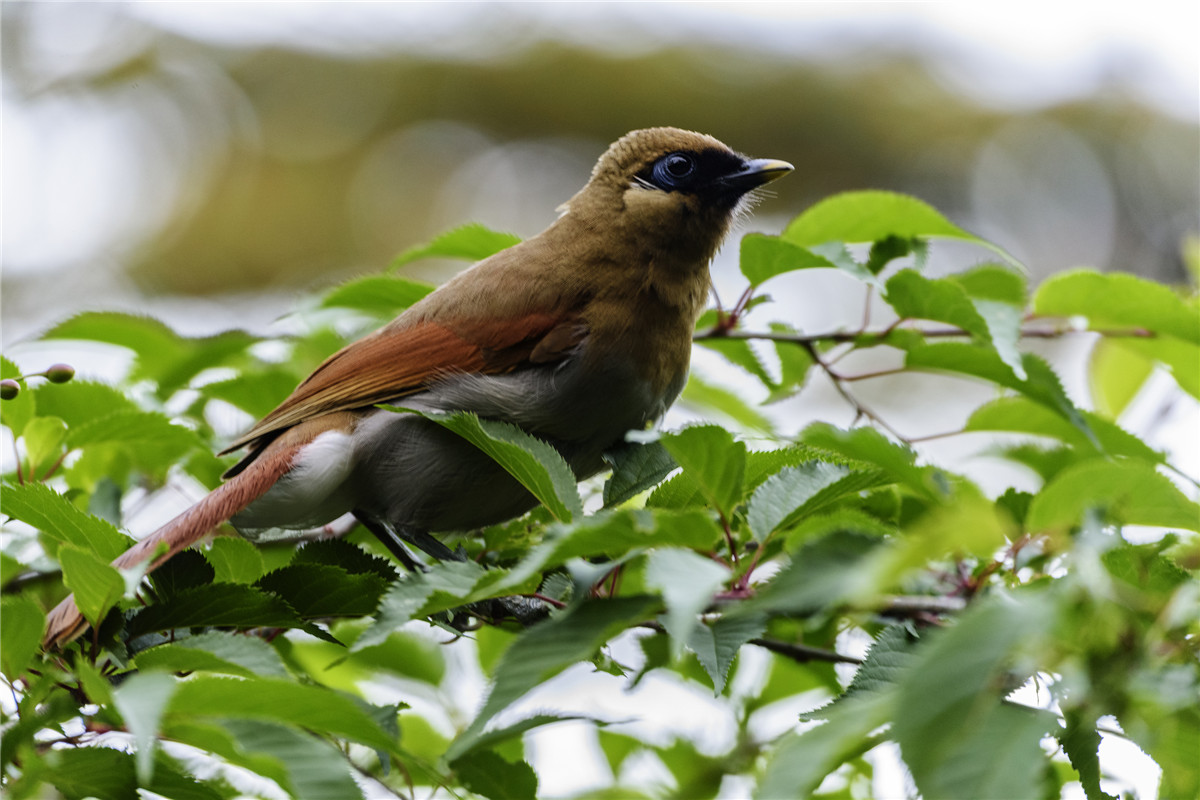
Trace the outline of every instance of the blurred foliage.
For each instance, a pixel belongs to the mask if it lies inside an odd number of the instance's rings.
[[[864,797],[897,787],[872,785],[880,749],[893,743],[923,797],[1131,796],[1100,744],[1117,736],[1135,742],[1161,769],[1161,797],[1195,797],[1200,789],[1199,540],[1196,482],[1120,423],[1121,407],[1155,372],[1175,378],[1170,393],[1185,403],[1199,396],[1200,315],[1196,297],[1135,276],[1078,269],[1032,286],[1008,255],[912,197],[877,191],[840,194],[818,203],[776,235],[742,239],[743,302],[707,314],[695,336],[775,396],[805,392],[815,376],[832,381],[865,425],[763,431],[761,413],[741,394],[686,393],[707,420],[611,453],[612,472],[588,513],[567,466],[542,443],[506,425],[461,414],[437,418],[494,456],[545,504],[522,519],[454,539],[470,557],[403,574],[360,527],[340,538],[261,545],[224,535],[175,557],[144,581],[106,564],[129,540],[114,524],[142,492],[183,476],[209,486],[218,480],[209,410],[226,402],[258,414],[263,388],[298,379],[342,340],[332,330],[371,328],[423,295],[428,287],[391,275],[356,279],[324,294],[312,330],[276,342],[290,357],[263,360],[264,342],[240,333],[188,338],[149,318],[93,311],[67,320],[47,334],[123,348],[135,357],[118,385],[43,381],[0,359],[0,376],[20,389],[0,407],[18,454],[17,469],[4,477],[2,674],[13,701],[4,706],[3,783],[9,797],[130,798],[141,788],[169,798],[264,796],[246,772],[303,799],[363,797],[365,781],[410,798],[442,787],[454,794],[531,800],[544,784],[523,735],[539,727],[587,719],[611,774],[581,797],[712,797],[731,784],[759,798]],[[920,458],[913,442],[858,399],[858,381],[885,377],[850,373],[842,356],[881,347],[900,353],[905,373],[938,372],[997,391],[954,435],[989,433],[1002,458],[1037,472],[1036,486],[987,496],[971,478]],[[611,691],[634,690],[652,674],[711,697],[735,731],[724,749],[701,746],[704,730],[645,736],[592,708],[578,714],[522,699],[576,664],[591,664]],[[797,334],[790,304],[770,302],[762,289],[786,274],[804,279],[835,269],[880,292],[892,316],[818,334]],[[1096,358],[1089,367],[1105,401],[1089,411],[1069,398],[1052,366],[1027,350],[1030,339],[1083,338],[1127,359]],[[59,652],[39,650],[46,609],[70,588],[95,629]],[[1000,258],[937,277],[925,270],[931,240],[961,242]],[[510,240],[467,225],[414,252],[473,254]],[[492,598],[533,594],[553,608],[545,621],[516,623]],[[490,687],[482,706],[462,712],[464,687],[483,673]],[[779,319],[762,330],[743,328],[740,313],[755,304]],[[674,715],[643,708],[637,718],[665,730]],[[765,734],[762,717],[783,708],[786,728]],[[750,651],[769,654],[760,673],[743,669]],[[907,395],[910,404],[938,404],[936,389]],[[651,779],[635,765],[649,758],[664,769]],[[863,659],[845,652],[854,641],[871,643]]]
[[[582,185],[593,160],[608,142],[630,129],[666,124],[709,132],[747,153],[789,159],[800,176],[780,208],[790,214],[835,191],[871,187],[916,193],[1002,244],[1028,248],[1018,254],[1039,274],[1079,265],[1137,271],[1168,282],[1183,279],[1177,242],[1197,229],[1197,127],[1145,107],[1116,83],[1085,99],[1026,113],[989,108],[940,81],[926,56],[897,40],[866,50],[849,40],[842,55],[821,60],[700,39],[626,51],[562,42],[536,34],[501,52],[453,52],[443,57],[334,42],[328,49],[222,44],[164,29],[113,4],[100,54],[49,66],[32,51],[33,29],[60,21],[54,10],[13,3],[4,9],[5,92],[32,105],[62,101],[88,112],[129,115],[130,183],[108,188],[139,225],[118,251],[138,287],[149,293],[228,293],[280,284],[305,285],[367,268],[467,217],[526,236],[545,226],[552,208]],[[479,7],[479,14],[461,14],[459,25],[477,33],[492,26],[501,42],[530,17]]]

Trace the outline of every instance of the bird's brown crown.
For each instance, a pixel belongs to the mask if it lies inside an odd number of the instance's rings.
[[[600,158],[594,168],[591,177],[592,181],[603,181],[626,182],[662,157],[677,151],[700,153],[706,151],[714,151],[736,156],[733,150],[712,136],[671,127],[657,127],[632,131],[614,142]]]

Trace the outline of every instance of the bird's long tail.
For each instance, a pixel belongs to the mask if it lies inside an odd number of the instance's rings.
[[[136,544],[111,563],[118,568],[127,569],[153,559],[147,572],[154,570],[177,553],[197,542],[213,529],[244,509],[271,488],[291,467],[300,446],[294,443],[291,447],[269,447],[244,470],[218,487],[197,503]],[[49,613],[42,647],[57,647],[67,644],[86,630],[87,624],[70,594]]]

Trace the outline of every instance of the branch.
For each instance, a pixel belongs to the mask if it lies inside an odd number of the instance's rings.
[[[761,638],[750,639],[748,643],[761,647],[769,651],[789,658],[799,663],[805,663],[816,661],[834,663],[843,663],[862,664],[862,659],[833,651],[796,644]]]
[[[950,614],[962,612],[967,606],[966,599],[956,596],[920,596],[894,595],[884,597],[883,601],[874,608],[881,613],[890,616],[915,616],[923,614]]]
[[[827,342],[844,343],[869,341],[878,342],[884,340],[897,328],[895,324],[885,329],[870,331],[863,330],[854,332],[836,331],[817,334],[792,334],[780,332],[762,331],[727,330],[717,327],[693,335],[693,341],[700,341],[724,338],[748,340],[761,340],[808,345],[814,345]],[[1025,328],[1020,331],[1020,337],[1051,339],[1074,333],[1093,333],[1112,338],[1157,338],[1157,333],[1140,328],[1118,329],[1095,329],[1058,326],[1053,328]],[[927,338],[969,338],[973,334],[961,328],[941,328],[929,329],[913,328],[908,329]]]

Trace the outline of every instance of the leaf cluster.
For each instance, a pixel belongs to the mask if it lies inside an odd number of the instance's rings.
[[[1125,791],[1101,758],[1100,741],[1116,727],[1161,766],[1164,798],[1200,794],[1199,505],[1169,456],[1121,425],[1121,415],[1152,375],[1169,376],[1179,403],[1200,397],[1200,314],[1195,296],[1128,275],[1075,270],[1031,288],[1013,258],[909,196],[866,191],[831,197],[802,214],[778,236],[746,235],[739,251],[747,288],[737,306],[712,310],[695,337],[762,386],[769,404],[802,392],[817,373],[831,382],[858,417],[849,429],[821,423],[790,430],[736,391],[693,381],[684,397],[709,420],[660,434],[639,432],[606,456],[612,472],[580,488],[553,449],[510,425],[465,414],[430,417],[487,452],[543,503],[525,518],[451,540],[465,558],[406,573],[364,530],[347,525],[341,538],[264,536],[254,545],[227,529],[148,576],[114,569],[144,493],[211,488],[226,464],[211,455],[230,434],[212,422],[233,407],[244,420],[262,414],[344,340],[389,318],[431,290],[391,272],[347,282],[309,303],[297,332],[264,340],[237,330],[197,339],[144,316],[89,312],[60,323],[42,337],[120,348],[132,357],[116,379],[27,385],[13,361],[0,360],[0,375],[22,389],[0,407],[16,456],[3,484],[1,672],[13,698],[3,706],[2,777],[8,795],[127,798],[144,789],[169,798],[259,796],[247,774],[297,798],[362,797],[366,783],[408,797],[420,786],[492,798],[534,798],[542,779],[525,752],[526,733],[565,721],[589,720],[612,781],[589,796],[714,797],[725,778],[741,780],[760,798],[869,795],[877,749],[891,741],[923,796],[1055,797],[1076,781],[1090,800]],[[847,356],[879,347],[896,353],[896,372],[934,372],[996,389],[951,435],[986,434],[990,453],[1028,471],[1032,485],[987,493],[974,478],[937,463],[857,396],[857,382],[881,377],[844,372]],[[529,707],[528,696],[581,662],[634,691],[655,672],[716,698],[735,720],[731,746],[717,754],[686,735],[643,737],[603,715]],[[836,269],[882,300],[894,317],[875,326],[861,314],[840,331],[806,332],[786,312],[754,331],[746,319],[780,312],[761,288],[783,274]],[[1028,340],[1088,336],[1092,406],[1081,407]],[[427,255],[479,259],[515,240],[470,225],[397,257],[395,268]],[[62,651],[40,651],[46,609],[71,590],[93,630]],[[991,259],[939,278],[927,270],[931,242],[966,241]],[[463,711],[464,660],[489,683],[482,705]],[[781,734],[762,722],[785,703],[806,708]],[[635,766],[648,757],[661,763],[667,782],[645,782]]]

